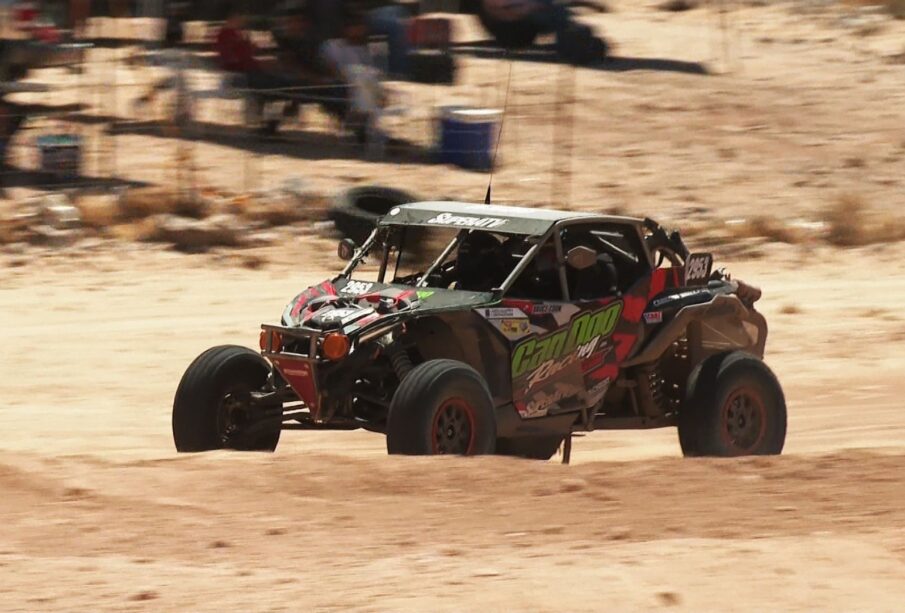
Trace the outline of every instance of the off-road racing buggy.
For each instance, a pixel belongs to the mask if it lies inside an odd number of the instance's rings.
[[[571,212],[444,202],[401,205],[383,217],[363,246],[342,242],[340,252],[349,262],[342,274],[302,292],[285,308],[280,325],[262,325],[259,353],[235,345],[210,349],[191,363],[176,392],[172,427],[177,449],[188,453],[218,448],[273,451],[283,430],[366,430],[385,434],[389,454],[499,454],[548,459],[576,433],[600,429],[641,429],[677,426],[682,450],[686,455],[726,456],[781,453],[786,431],[786,407],[781,386],[762,360],[767,333],[766,319],[753,308],[761,291],[713,270],[710,254],[691,255],[677,232],[668,233],[653,221]],[[432,259],[423,257],[436,244]]]

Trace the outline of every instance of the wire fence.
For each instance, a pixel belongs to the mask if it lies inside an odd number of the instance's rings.
[[[41,69],[21,83],[11,83],[0,107],[4,164],[0,173],[2,187],[41,190],[94,190],[150,184],[175,186],[178,190],[193,190],[209,184],[231,191],[253,191],[268,186],[274,168],[292,161],[347,160],[431,164],[442,160],[438,152],[438,120],[450,92],[444,85],[390,83],[378,91],[360,91],[376,85],[317,84],[254,88],[212,67],[209,53],[180,51],[161,60],[161,53],[138,47],[88,50],[83,63],[74,69]],[[446,154],[480,155],[491,146],[495,135],[472,150],[467,139],[447,147]],[[540,101],[514,105],[510,110],[515,123],[520,115],[551,104]],[[483,106],[499,104],[485,88],[474,88],[479,93],[465,102]],[[372,98],[359,105],[360,96]],[[451,97],[461,104],[462,95]]]
[[[446,107],[459,105],[490,109],[503,107],[507,65],[503,52],[460,59],[456,86],[387,82],[388,97],[374,134],[356,134],[362,119],[339,120],[329,108],[349,103],[356,93],[348,87],[327,85],[252,88],[215,69],[211,53],[203,49],[159,50],[152,45],[138,44],[89,50],[76,70],[56,68],[34,71],[25,82],[9,84],[0,108],[4,158],[0,179],[9,199],[18,197],[16,190],[115,190],[144,185],[165,186],[184,194],[211,189],[243,194],[268,189],[287,179],[307,175],[309,169],[350,182],[385,182],[389,165],[424,166],[448,161],[448,155],[477,159],[491,150],[494,135],[473,148],[459,141],[440,152],[440,120]],[[558,203],[589,197],[572,188],[572,172],[583,173],[585,184],[600,185],[600,178],[589,179],[591,166],[596,174],[644,170],[645,150],[671,146],[663,141],[626,143],[638,113],[622,110],[628,97],[620,85],[586,78],[569,67],[517,61],[500,158],[504,171],[514,158],[531,167],[537,178],[522,176],[509,182],[535,180],[542,189],[536,200]],[[732,96],[711,102],[690,88],[686,100],[658,100],[655,95],[634,105],[651,124],[693,109],[697,102],[705,102],[714,119],[713,142],[729,129],[747,142],[768,138],[780,143],[795,138],[803,148],[811,137],[822,142],[863,139],[871,130],[864,122],[828,133],[816,120],[793,126],[770,126],[771,117],[752,107],[750,114],[722,113],[720,104],[731,110]],[[715,175],[744,160],[747,179],[754,181],[770,160],[712,145],[720,157],[706,169]],[[803,167],[836,165],[836,149],[808,147],[786,166],[792,175]],[[683,170],[701,172],[699,156],[674,156],[665,170],[679,176]],[[678,136],[679,147],[697,147],[690,135]],[[531,79],[542,72],[554,75],[543,84]],[[885,140],[902,139],[901,135],[883,135]],[[774,176],[764,168],[765,181]]]

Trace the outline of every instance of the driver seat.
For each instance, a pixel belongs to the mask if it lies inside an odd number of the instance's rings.
[[[596,263],[589,268],[582,270],[575,270],[571,271],[574,280],[571,287],[571,298],[578,300],[590,300],[613,296],[619,294],[618,276],[614,260],[609,254],[604,253],[598,255]]]

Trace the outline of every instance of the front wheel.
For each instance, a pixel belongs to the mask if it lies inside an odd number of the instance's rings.
[[[783,450],[787,425],[787,411],[783,391],[773,372],[758,357],[742,352],[734,352],[710,357],[694,369],[690,377],[685,401],[680,412],[678,429],[680,444],[684,455],[726,457],[752,455],[779,455]]]
[[[220,449],[231,449],[245,451],[274,451],[280,438],[281,424],[280,420],[261,421],[258,407],[252,403],[252,393],[261,390],[266,385],[270,370],[266,361],[257,353],[247,348],[235,346],[223,346],[213,348],[201,354],[187,369],[180,383],[175,396],[172,417],[172,426],[175,445],[178,452],[199,452]]]
[[[392,399],[387,422],[387,449],[390,454],[423,455],[448,454],[457,455],[493,454],[496,435],[496,425],[491,396],[483,379],[475,370],[463,363],[451,360],[431,360],[416,367],[404,378]]]

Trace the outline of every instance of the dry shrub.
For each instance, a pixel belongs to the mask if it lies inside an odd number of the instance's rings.
[[[866,204],[860,195],[848,193],[839,196],[833,204],[829,206],[825,213],[825,220],[828,226],[826,238],[828,243],[837,246],[847,247],[867,244],[866,219]]]
[[[803,242],[805,238],[801,229],[789,225],[783,221],[771,216],[762,215],[737,223],[731,224],[729,228],[731,237],[736,239],[755,238],[764,238],[772,242],[778,242],[796,244]]]
[[[691,10],[697,8],[698,4],[697,0],[667,0],[659,4],[657,8],[661,10],[672,12],[681,12]]]
[[[886,0],[886,7],[891,16],[892,16],[896,19],[905,19],[905,0]]]
[[[1,220],[0,221],[0,245],[3,245],[15,242],[19,239],[19,234],[15,228]]]
[[[786,304],[780,309],[780,313],[786,315],[795,315],[800,314],[804,311],[797,305],[795,304]]]
[[[848,193],[840,195],[837,199],[825,212],[827,227],[826,241],[830,244],[842,247],[852,247],[905,240],[905,221],[886,213],[871,211],[863,198],[857,194]]]
[[[123,218],[130,220],[137,220],[161,214],[172,214],[200,219],[207,215],[207,207],[205,202],[200,198],[160,187],[148,187],[128,190],[120,200],[120,211]]]
[[[857,27],[854,34],[860,37],[867,37],[876,35],[884,31],[885,27],[882,23],[872,22],[874,23],[867,23]]]
[[[153,224],[149,222],[149,218],[133,223],[119,223],[108,228],[109,235],[116,239],[126,242],[138,242],[144,240],[144,238],[151,230]]]
[[[330,199],[319,195],[311,194],[298,195],[276,192],[256,195],[241,195],[226,202],[226,210],[239,215],[249,221],[275,227],[283,226],[305,221],[317,221],[326,219],[326,212],[330,204]]]
[[[120,220],[119,197],[112,194],[87,194],[78,197],[74,203],[80,214],[82,224],[89,228],[103,229],[110,228]]]

